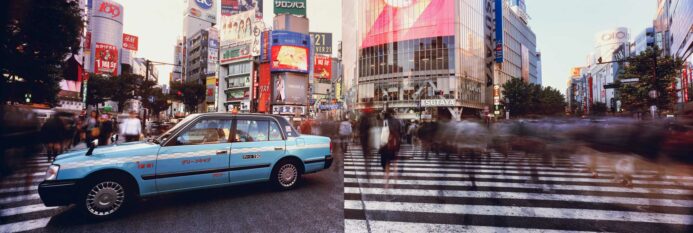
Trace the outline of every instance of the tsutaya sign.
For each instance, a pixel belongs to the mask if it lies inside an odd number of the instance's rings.
[[[424,99],[422,100],[421,101],[421,107],[441,107],[448,106],[448,107],[457,105],[455,100],[453,99]]]
[[[301,16],[305,16],[306,14],[306,0],[275,0],[274,3],[274,12],[276,15],[283,14],[289,14]]]

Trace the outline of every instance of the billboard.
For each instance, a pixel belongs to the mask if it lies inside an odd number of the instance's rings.
[[[329,56],[321,55],[317,55],[316,53],[315,57],[314,68],[314,78],[331,80],[332,78],[332,58]]]
[[[274,0],[274,12],[276,15],[283,14],[288,14],[300,16],[305,16],[306,14],[306,0]]]
[[[220,28],[220,41],[222,46],[227,45],[235,45],[239,44],[252,43],[254,38],[253,33],[253,23],[256,19],[255,18],[255,12],[251,11],[243,12],[230,16],[222,16]]]
[[[581,69],[583,68],[579,67],[573,67],[571,70],[571,77],[579,77],[581,73]]]
[[[96,43],[94,56],[95,62],[95,68],[94,72],[97,74],[105,74],[114,76],[118,76],[118,70],[117,68],[119,63],[118,50],[116,46],[108,44],[100,43]]]
[[[399,41],[403,41],[415,39],[442,36],[449,36],[454,35],[455,31],[454,27],[455,19],[455,0],[412,0],[406,1],[384,0],[365,1],[365,9],[361,12],[369,12],[373,16],[365,17],[365,35],[361,43],[362,48]]]
[[[213,76],[211,76],[206,78],[206,92],[205,94],[207,103],[213,103],[215,100],[216,89],[218,82],[217,77]]]
[[[310,35],[312,38],[315,51],[316,54],[332,54],[332,33],[315,33],[311,32]]]
[[[92,12],[92,17],[101,18],[105,18],[116,22],[122,25],[123,21],[123,10],[122,5],[113,1],[105,0],[94,0],[94,4],[91,6],[93,7]]]
[[[309,60],[308,48],[304,47],[295,46],[287,45],[276,45],[271,47],[271,54],[272,54],[270,63],[272,71],[290,71],[308,73],[308,66]]]
[[[263,16],[262,12],[263,12],[263,0],[221,0],[221,16],[229,16],[243,12],[255,9],[256,13],[256,17],[261,19]]]
[[[267,30],[269,31],[264,31],[261,33],[261,37],[260,50],[261,48],[260,55],[260,62],[268,62],[270,57],[271,51],[271,41],[270,39],[271,35],[271,31]]]
[[[124,32],[122,40],[123,42],[123,49],[129,49],[127,50],[137,51],[138,49],[138,38],[139,37],[127,34],[126,34]]]
[[[230,46],[225,46],[221,48],[220,53],[220,60],[219,64],[225,64],[230,63],[237,60],[249,58],[251,57],[251,45],[249,44],[240,44],[242,45]]]
[[[306,89],[308,85],[307,80],[305,77],[298,74],[288,73],[282,73],[273,77],[273,92],[272,99],[274,103],[285,104],[292,104],[303,105],[307,104],[307,96]]]
[[[264,113],[269,111],[269,101],[272,95],[271,90],[271,74],[269,64],[265,63],[259,65],[259,69],[258,90],[259,94],[258,101],[258,111]]]
[[[188,7],[185,13],[192,16],[211,23],[216,23],[216,0],[186,0]]]
[[[496,44],[495,49],[495,63],[502,63],[504,58],[503,49],[503,0],[496,0],[495,3],[495,38]]]

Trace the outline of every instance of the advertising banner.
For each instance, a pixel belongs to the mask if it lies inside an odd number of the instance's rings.
[[[327,54],[331,55],[332,53],[332,33],[315,33],[311,32],[310,35],[313,39],[313,44],[315,49],[315,53],[318,54]]]
[[[260,55],[260,62],[265,62],[269,61],[270,56],[271,52],[271,42],[270,38],[271,34],[271,31],[264,31],[261,33],[261,37],[260,50],[261,48]]]
[[[306,110],[306,106],[283,105],[282,105],[276,105],[272,107],[272,114],[280,115],[293,115],[297,113],[301,115],[306,115],[307,111]]]
[[[243,12],[255,9],[256,13],[257,11],[256,17],[261,19],[263,10],[263,0],[221,0],[221,16],[229,16]]]
[[[100,43],[96,43],[95,50],[95,70],[94,68],[96,74],[105,74],[115,76],[117,76],[118,72],[117,68],[119,62],[118,51],[117,47],[112,45]]]
[[[250,49],[251,45],[249,44],[241,44],[243,45],[231,46],[225,46],[221,48],[220,53],[221,57],[220,58],[220,64],[225,64],[230,63],[234,61],[251,57]]]
[[[306,14],[306,0],[274,0],[274,11],[275,15],[284,14],[290,14],[300,16],[305,16]]]
[[[320,55],[315,54],[314,73],[314,78],[331,80],[332,78],[332,60],[330,56]]]
[[[271,97],[271,74],[269,64],[265,63],[264,64],[260,64],[259,69],[258,90],[259,88],[258,107],[258,111],[264,113],[269,112],[269,101]]]
[[[288,71],[308,73],[308,48],[295,46],[279,45],[281,46],[272,46],[271,53],[272,51],[271,62],[271,71]]]
[[[388,0],[380,0],[378,1],[367,1],[363,3],[366,9],[362,12],[367,12],[375,14],[375,17],[366,17],[365,22],[366,30],[361,45],[362,48],[399,41],[403,41],[415,39],[442,36],[449,36],[454,35],[455,11],[455,0],[400,1]]]
[[[127,50],[137,51],[138,49],[138,38],[139,37],[127,34],[125,34],[124,32],[122,40],[123,49],[129,49]]]
[[[220,38],[222,46],[227,45],[233,45],[251,43],[254,37],[253,34],[253,23],[255,20],[255,12],[251,11],[246,11],[230,16],[222,16],[220,28]]]
[[[83,47],[84,47],[84,51],[85,53],[89,53],[91,49],[91,32],[87,32]]]
[[[187,12],[191,15],[198,18],[212,23],[216,23],[216,0],[186,0],[188,4],[188,8]]]
[[[504,58],[503,43],[503,0],[496,0],[495,3],[495,39],[496,43],[495,52],[495,63],[502,63]]]
[[[274,76],[274,82],[273,95],[272,99],[274,103],[287,104],[292,104],[303,105],[307,103],[307,96],[306,92],[307,84],[307,79],[301,75],[290,73],[282,73],[284,74]]]
[[[266,31],[265,22],[260,19],[255,19],[255,22],[251,25],[253,25],[252,30],[252,38],[253,36],[252,43],[251,52],[252,56],[259,56],[261,52],[261,46],[262,32]]]
[[[211,103],[215,101],[215,94],[217,81],[217,77],[213,76],[211,76],[206,78],[206,102]]]
[[[528,82],[530,81],[530,72],[529,68],[530,64],[529,57],[529,49],[523,45],[521,45],[521,57],[522,61],[521,68],[521,76],[523,81]]]
[[[219,49],[217,48],[210,48],[212,47],[208,48],[207,71],[207,75],[214,74],[216,71],[216,66],[218,62],[217,62],[219,59]]]

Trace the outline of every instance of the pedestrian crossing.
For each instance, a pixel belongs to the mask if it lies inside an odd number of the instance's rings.
[[[632,188],[613,181],[614,172],[607,164],[597,165],[598,177],[593,177],[587,170],[588,164],[577,156],[564,156],[547,160],[536,156],[512,153],[506,157],[495,153],[476,157],[462,156],[450,156],[447,161],[444,155],[436,156],[432,153],[425,159],[420,149],[404,144],[400,156],[392,165],[390,175],[381,168],[377,152],[365,159],[358,146],[352,146],[344,158],[344,196],[345,232],[684,232],[693,232],[693,174],[671,174],[659,177],[657,171],[647,168],[638,169],[634,175]]]
[[[14,174],[5,177],[0,180],[0,233],[29,231],[44,228],[49,224],[51,217],[63,210],[58,207],[46,207],[40,199],[38,192],[38,185],[43,179],[45,175],[45,171],[50,164],[46,157],[40,155],[29,159],[25,162],[23,168]]]

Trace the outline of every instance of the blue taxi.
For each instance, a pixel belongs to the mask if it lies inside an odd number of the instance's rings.
[[[172,192],[256,182],[269,181],[280,190],[290,189],[296,186],[303,174],[316,172],[328,168],[332,162],[330,138],[299,134],[285,118],[279,116],[250,114],[206,113],[189,116],[158,138],[144,142],[125,143],[99,147],[91,146],[87,149],[68,152],[58,156],[46,172],[46,178],[38,187],[39,195],[46,206],[53,206],[75,204],[88,216],[95,218],[105,218],[115,215],[138,198]]]

